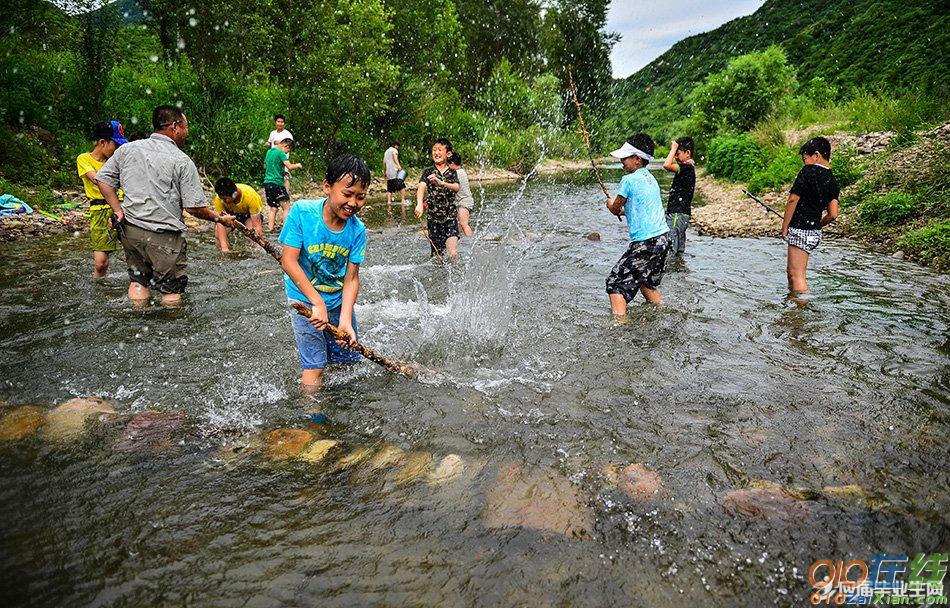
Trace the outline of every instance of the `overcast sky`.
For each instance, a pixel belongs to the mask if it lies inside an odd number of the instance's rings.
[[[676,42],[691,35],[712,30],[737,17],[751,14],[763,4],[765,0],[673,0],[648,2],[643,0],[612,0],[609,8],[607,29],[622,36],[621,41],[614,46],[611,57],[614,78],[622,78],[630,75],[662,54]]]

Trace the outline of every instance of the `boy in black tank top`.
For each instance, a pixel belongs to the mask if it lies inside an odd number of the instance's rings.
[[[787,274],[789,290],[792,295],[808,293],[806,274],[810,253],[820,244],[822,235],[821,228],[835,220],[839,214],[839,200],[840,190],[829,166],[831,151],[830,141],[823,137],[815,137],[806,142],[799,150],[805,165],[799,173],[791,189],[785,211],[782,232],[788,246]]]

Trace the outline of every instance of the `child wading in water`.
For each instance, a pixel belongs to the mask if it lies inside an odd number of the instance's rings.
[[[670,253],[676,256],[684,253],[686,241],[686,231],[691,218],[691,204],[694,194],[696,177],[694,162],[692,158],[694,146],[693,139],[688,136],[672,141],[669,153],[664,163],[664,169],[675,174],[669,191],[666,215],[667,223],[670,229],[671,242]]]
[[[300,163],[291,163],[288,156],[295,146],[294,139],[286,138],[271,147],[265,155],[265,169],[264,186],[266,202],[268,208],[267,231],[273,230],[278,209],[282,210],[281,220],[285,222],[290,206],[290,197],[285,184],[285,171],[303,168]]]
[[[782,233],[788,245],[787,274],[789,291],[793,295],[808,293],[806,274],[810,253],[820,244],[822,237],[821,228],[833,222],[839,216],[839,186],[830,168],[831,144],[825,137],[817,137],[809,140],[799,149],[805,166],[800,171],[790,191],[788,203],[785,209]]]
[[[431,255],[440,257],[447,254],[450,259],[457,259],[458,251],[459,229],[458,214],[456,203],[456,194],[461,190],[457,174],[448,164],[448,156],[452,149],[450,141],[444,138],[438,138],[432,146],[431,151],[434,164],[426,169],[421,176],[417,189],[415,214],[420,220],[426,207],[428,207],[427,228],[430,243]]]
[[[321,385],[324,368],[332,364],[351,363],[359,360],[359,355],[346,349],[323,330],[328,322],[348,334],[351,341],[357,340],[357,324],[354,315],[354,306],[360,288],[359,265],[365,260],[366,232],[363,222],[354,215],[363,207],[370,180],[370,171],[364,160],[351,155],[342,155],[333,159],[328,167],[323,187],[326,197],[318,200],[300,200],[291,208],[278,238],[284,245],[281,261],[285,273],[284,284],[288,302],[302,302],[313,310],[309,320],[295,313],[291,317],[302,370],[301,383],[305,391],[313,391]]]
[[[80,154],[77,158],[77,170],[83,184],[86,196],[89,200],[90,226],[90,233],[94,258],[94,278],[104,278],[108,270],[110,253],[118,249],[118,234],[111,224],[111,220],[114,214],[112,209],[106,202],[95,179],[97,173],[120,145],[127,143],[121,123],[114,121],[100,121],[93,126],[92,133],[95,145],[92,151]],[[119,201],[124,197],[120,188],[117,193]]]
[[[658,304],[663,302],[658,288],[662,279],[665,261],[670,247],[669,228],[665,220],[659,186],[656,180],[646,168],[656,147],[648,135],[637,133],[626,140],[622,147],[612,152],[611,156],[620,159],[626,175],[621,180],[616,197],[606,202],[608,209],[616,215],[625,213],[630,241],[630,245],[612,269],[606,281],[606,290],[609,295],[611,309],[614,315],[621,316],[626,314],[628,305],[640,292],[648,302]]]

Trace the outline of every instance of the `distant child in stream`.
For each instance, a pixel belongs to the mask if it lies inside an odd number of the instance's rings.
[[[467,173],[462,167],[462,160],[461,156],[457,151],[453,151],[449,157],[449,167],[455,171],[459,182],[460,189],[456,197],[456,205],[458,212],[458,217],[459,229],[462,235],[469,237],[473,236],[473,231],[469,224],[469,219],[470,213],[474,207],[474,198],[472,194]]]
[[[655,148],[653,140],[647,134],[637,133],[627,139],[619,149],[611,152],[611,156],[619,159],[626,174],[622,178],[615,198],[606,200],[607,208],[616,215],[625,214],[630,242],[629,246],[612,269],[606,281],[606,290],[609,295],[611,309],[614,315],[623,316],[627,313],[627,306],[640,292],[649,303],[659,304],[663,301],[658,290],[663,274],[665,261],[670,247],[669,228],[665,220],[659,186],[656,180],[647,168]]]
[[[670,230],[671,242],[670,253],[675,256],[683,254],[685,250],[686,238],[686,231],[691,218],[691,208],[695,187],[696,176],[693,158],[694,144],[691,137],[683,137],[671,142],[669,153],[664,163],[664,169],[674,174],[668,197],[666,220]]]
[[[420,178],[417,189],[415,215],[421,220],[424,210],[428,210],[427,225],[428,237],[430,242],[431,256],[441,257],[447,254],[450,260],[458,257],[459,226],[456,199],[460,186],[457,174],[448,164],[448,157],[453,147],[447,138],[437,138],[433,144],[431,150],[433,164],[425,170]]]
[[[127,142],[122,124],[117,121],[100,121],[92,127],[92,138],[95,143],[92,151],[80,154],[77,158],[77,170],[83,184],[89,207],[91,244],[94,255],[94,277],[98,279],[106,276],[109,264],[109,255],[118,248],[119,241],[117,232],[111,224],[114,213],[112,209],[106,202],[96,180],[96,174],[120,146]],[[117,193],[120,202],[124,196],[121,189]]]
[[[290,197],[285,182],[285,171],[303,168],[300,163],[291,163],[288,156],[295,146],[294,139],[286,138],[270,147],[265,156],[265,169],[264,186],[266,202],[268,209],[267,225],[268,232],[273,230],[278,208],[282,210],[282,221],[286,221],[287,216],[290,205]]]
[[[822,228],[835,220],[839,214],[839,186],[830,168],[831,144],[825,137],[816,137],[807,141],[799,150],[804,164],[791,188],[782,226],[782,234],[788,244],[787,275],[789,291],[793,296],[809,292],[806,274],[810,254],[822,241]]]
[[[350,155],[342,155],[333,159],[328,166],[323,184],[325,198],[299,201],[291,207],[278,239],[284,246],[281,261],[285,274],[284,285],[288,303],[299,302],[313,309],[310,320],[292,313],[292,323],[302,369],[301,384],[306,391],[316,390],[322,384],[323,370],[329,365],[359,361],[359,355],[346,349],[323,330],[328,322],[335,325],[354,341],[358,339],[354,306],[360,287],[359,268],[365,257],[366,231],[364,224],[356,215],[363,208],[370,181],[370,170],[363,159]],[[320,422],[314,414],[313,422]]]

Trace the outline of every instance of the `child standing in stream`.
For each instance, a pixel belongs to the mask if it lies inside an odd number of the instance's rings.
[[[670,253],[675,256],[683,254],[685,250],[686,238],[686,231],[691,218],[691,205],[694,194],[696,178],[694,161],[692,157],[694,148],[693,140],[689,137],[684,137],[671,142],[670,151],[664,163],[664,169],[674,174],[668,197],[666,216],[667,223],[670,229],[671,241]]]
[[[663,302],[658,288],[662,279],[665,261],[670,247],[669,228],[665,220],[659,186],[656,180],[647,168],[655,148],[653,140],[647,134],[637,133],[626,140],[621,148],[611,152],[611,156],[620,160],[626,175],[622,178],[615,198],[606,200],[607,208],[616,215],[625,214],[630,242],[627,249],[614,266],[606,281],[606,290],[609,296],[612,313],[617,316],[626,315],[628,305],[640,292],[649,303],[658,304]]]
[[[288,303],[301,302],[312,309],[311,319],[307,319],[297,314],[292,314],[292,323],[302,371],[300,382],[305,391],[313,391],[321,387],[324,369],[331,364],[351,363],[359,360],[359,355],[346,349],[323,330],[329,322],[347,334],[352,342],[358,340],[354,306],[360,288],[359,267],[364,260],[366,243],[366,230],[362,221],[355,216],[363,207],[370,182],[370,170],[363,159],[350,155],[342,155],[333,159],[327,169],[323,187],[326,197],[318,200],[301,200],[291,207],[278,239],[284,245],[281,261],[285,274],[284,285]],[[315,413],[313,422],[320,422]]]
[[[108,270],[110,254],[118,249],[118,232],[110,225],[114,214],[112,209],[106,202],[96,180],[96,174],[113,154],[119,146],[127,142],[122,124],[117,121],[99,121],[92,127],[94,147],[90,152],[80,154],[77,158],[77,170],[84,187],[85,194],[89,202],[90,228],[91,243],[94,255],[94,278],[99,279],[105,277]],[[120,201],[123,197],[123,193],[121,189],[116,193]]]
[[[830,168],[831,144],[825,137],[815,137],[803,144],[799,151],[804,164],[791,188],[784,215],[782,234],[788,244],[787,273],[788,287],[791,295],[800,295],[809,292],[806,275],[810,254],[822,241],[822,228],[835,220],[839,214],[839,186]]]

